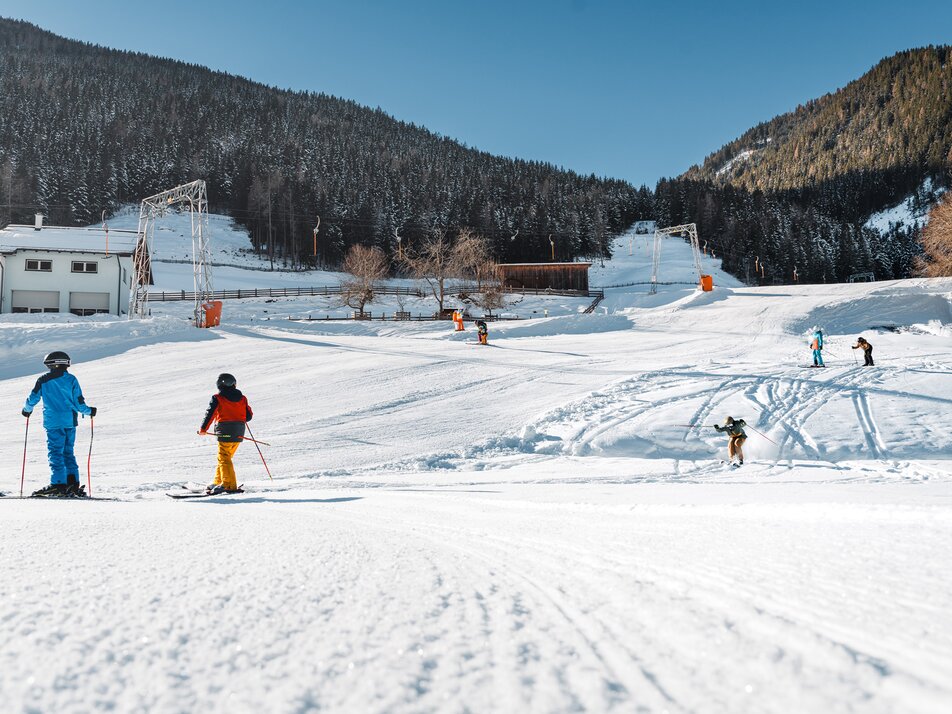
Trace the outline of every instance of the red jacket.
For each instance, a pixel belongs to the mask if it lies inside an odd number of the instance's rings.
[[[253,413],[247,399],[236,387],[222,389],[218,394],[212,396],[200,429],[205,433],[217,422],[216,432],[219,437],[219,441],[241,441],[245,430],[245,423],[253,418]]]

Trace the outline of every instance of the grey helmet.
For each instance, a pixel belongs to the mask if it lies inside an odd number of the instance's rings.
[[[71,362],[69,355],[62,351],[53,351],[46,355],[44,359],[44,365],[50,368],[58,367],[65,368],[70,366]]]

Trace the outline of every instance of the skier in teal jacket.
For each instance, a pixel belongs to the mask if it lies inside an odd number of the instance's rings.
[[[95,416],[97,409],[86,405],[78,380],[66,370],[70,364],[70,357],[63,351],[53,351],[45,357],[44,362],[50,371],[38,378],[33,389],[26,399],[22,412],[23,417],[29,418],[38,403],[43,400],[43,424],[47,434],[48,458],[51,471],[51,481],[49,486],[34,492],[33,497],[85,497],[85,489],[79,482],[79,469],[74,453],[76,429],[78,423],[77,414]]]
[[[809,344],[813,352],[813,367],[825,367],[822,357],[823,341],[823,337],[822,330],[818,327],[814,327],[812,336]]]

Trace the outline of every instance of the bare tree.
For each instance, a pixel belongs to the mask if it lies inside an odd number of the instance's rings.
[[[490,257],[490,245],[487,239],[478,235],[468,228],[464,228],[460,232],[453,249],[454,261],[462,277],[468,277],[474,279],[477,285],[477,290],[481,290],[483,280],[487,278],[494,267]]]
[[[921,242],[925,256],[916,259],[915,269],[918,274],[925,277],[939,277],[952,276],[952,191],[946,193],[942,200],[930,211],[928,222],[922,231]]]
[[[362,318],[366,304],[374,301],[374,283],[388,275],[389,266],[386,256],[380,248],[357,245],[353,245],[348,252],[343,263],[343,270],[351,275],[352,279],[345,281],[341,283],[342,292],[341,303],[357,310]]]
[[[499,310],[507,306],[506,292],[499,278],[498,265],[488,260],[482,266],[482,272],[485,283],[478,296],[473,301],[491,315],[494,310]]]
[[[435,229],[428,240],[420,247],[414,250],[404,249],[402,262],[413,277],[425,282],[438,305],[438,311],[442,312],[446,294],[446,281],[459,275],[459,267],[454,255],[451,242],[448,238],[445,230]]]

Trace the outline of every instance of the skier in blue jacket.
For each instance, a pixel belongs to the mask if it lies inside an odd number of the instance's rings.
[[[823,342],[823,337],[822,330],[818,327],[814,327],[812,336],[809,344],[813,352],[813,367],[825,367],[822,356]]]
[[[85,489],[79,482],[79,469],[74,453],[75,434],[78,422],[77,413],[92,416],[96,416],[97,408],[86,405],[78,380],[66,370],[70,364],[70,357],[63,351],[53,351],[45,357],[44,362],[50,371],[38,378],[33,389],[27,398],[22,411],[24,417],[29,418],[38,402],[43,401],[43,424],[47,434],[48,456],[51,473],[51,485],[32,493],[37,497],[85,497]]]

